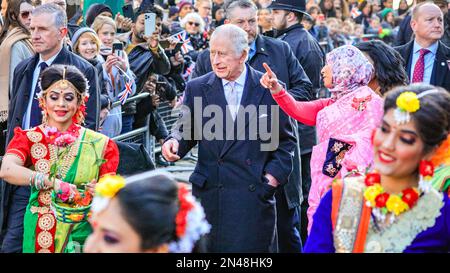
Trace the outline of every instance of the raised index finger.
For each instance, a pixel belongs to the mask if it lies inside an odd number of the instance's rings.
[[[264,61],[263,66],[267,72],[271,75],[273,75],[274,74],[270,67],[269,67],[267,63],[266,64]]]

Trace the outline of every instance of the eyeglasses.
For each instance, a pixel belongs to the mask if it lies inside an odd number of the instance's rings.
[[[23,11],[25,12],[20,12],[20,15],[22,19],[27,19],[30,15],[31,12],[29,11]]]
[[[188,24],[192,26],[193,25],[197,26],[196,27],[200,26],[200,23],[192,22],[187,22]]]

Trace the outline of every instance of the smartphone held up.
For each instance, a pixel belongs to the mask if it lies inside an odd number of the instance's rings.
[[[152,36],[156,29],[156,14],[154,13],[145,13],[144,16],[145,21],[144,22],[144,35],[148,37]]]

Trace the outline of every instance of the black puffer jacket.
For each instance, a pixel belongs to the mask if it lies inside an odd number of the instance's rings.
[[[143,43],[137,45],[129,52],[128,57],[130,68],[136,77],[136,93],[139,93],[142,89],[147,79],[152,72],[155,73],[165,75],[169,73],[171,68],[169,59],[165,54],[163,49],[160,47],[157,54],[152,53],[147,44]],[[124,115],[132,115],[136,114],[136,102],[125,104],[122,108]],[[122,42],[129,43],[130,39],[131,32],[129,32],[119,38]]]

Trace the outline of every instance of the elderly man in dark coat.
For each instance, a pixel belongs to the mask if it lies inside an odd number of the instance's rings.
[[[293,167],[293,155],[296,143],[291,123],[288,117],[278,108],[269,91],[261,86],[259,82],[262,74],[245,63],[248,56],[247,33],[235,25],[227,24],[216,29],[211,38],[210,56],[214,71],[188,82],[185,93],[181,118],[162,148],[163,155],[169,161],[175,161],[182,157],[198,143],[199,152],[197,165],[189,180],[192,184],[193,194],[199,198],[205,210],[206,216],[212,227],[208,243],[208,252],[277,252],[277,226],[275,193],[280,186],[286,184]]]

